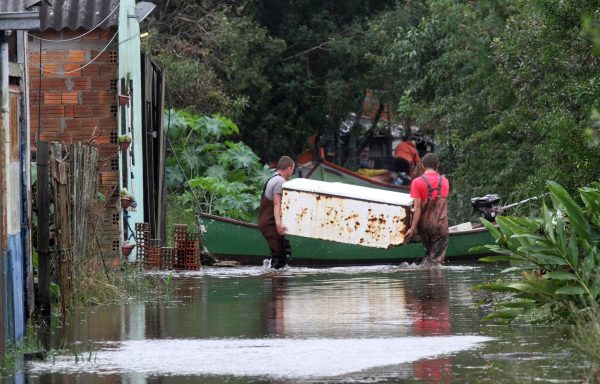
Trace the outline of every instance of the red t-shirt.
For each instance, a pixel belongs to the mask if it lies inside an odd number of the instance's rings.
[[[426,202],[428,193],[428,188],[426,183],[422,177],[418,177],[412,180],[410,191],[410,196],[413,198],[420,198],[422,202]],[[440,179],[440,175],[435,172],[427,172],[422,175],[426,178],[430,185],[433,189],[431,198],[434,199],[437,197],[437,189]],[[449,193],[449,182],[444,176],[442,180],[441,193],[441,197],[447,197]]]

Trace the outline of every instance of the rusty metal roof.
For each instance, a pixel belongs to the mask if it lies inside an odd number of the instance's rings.
[[[101,29],[106,29],[118,25],[118,11],[119,0],[53,0],[51,5],[44,1],[40,10],[41,31],[52,29],[58,31],[65,29],[76,30],[80,28],[87,30],[91,30],[97,27]],[[26,0],[7,0],[10,2],[23,2]]]
[[[25,11],[25,0],[3,0],[1,1],[0,2],[0,13],[4,13],[23,12]]]

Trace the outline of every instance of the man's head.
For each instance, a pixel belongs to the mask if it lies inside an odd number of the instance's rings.
[[[277,169],[282,176],[286,179],[288,179],[293,173],[295,165],[294,161],[288,156],[282,156],[279,160],[277,165]]]
[[[437,170],[439,165],[439,157],[434,153],[428,153],[422,158],[422,163],[425,169],[432,169]]]

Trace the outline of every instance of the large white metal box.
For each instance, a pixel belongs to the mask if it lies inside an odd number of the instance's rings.
[[[283,184],[282,207],[282,221],[287,228],[287,234],[379,248],[387,248],[404,244],[406,237],[406,233],[410,227],[410,214],[413,200],[408,194],[346,184],[325,182],[301,178],[297,178]]]

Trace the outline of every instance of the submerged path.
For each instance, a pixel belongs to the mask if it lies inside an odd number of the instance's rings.
[[[436,382],[505,383],[543,381],[565,382],[580,381],[586,370],[571,357],[572,352],[559,328],[534,326],[502,326],[479,321],[486,311],[477,306],[483,294],[470,290],[474,285],[494,278],[499,270],[492,266],[475,264],[428,270],[390,266],[348,267],[317,269],[292,267],[276,273],[259,267],[205,268],[200,272],[173,273],[174,294],[165,300],[133,305],[102,306],[70,318],[66,328],[54,330],[54,345],[70,350],[48,361],[27,363],[23,374],[29,382],[83,380],[87,383],[152,383],[187,383],[191,382],[214,383],[304,383]]]

